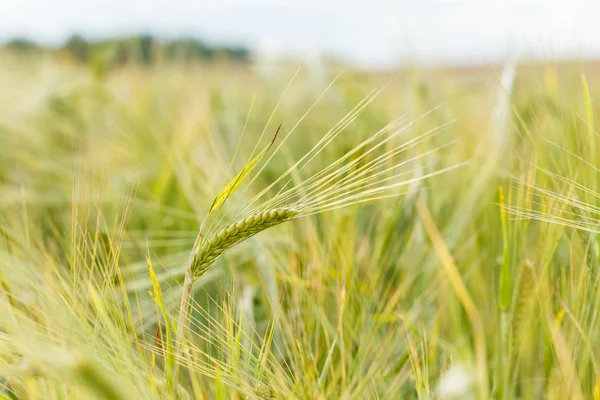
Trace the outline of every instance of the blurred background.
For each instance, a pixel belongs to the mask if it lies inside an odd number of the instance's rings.
[[[517,53],[530,60],[554,60],[597,57],[600,53],[599,30],[595,17],[600,11],[600,5],[595,1],[525,0],[497,1],[493,0],[355,1],[350,5],[343,1],[252,1],[234,0],[201,2],[176,0],[122,1],[67,0],[39,1],[35,0],[3,1],[0,17],[0,41],[10,48],[25,48],[40,46],[55,50],[66,48],[79,59],[84,58],[84,46],[96,47],[117,41],[138,48],[142,62],[152,62],[163,51],[170,57],[174,56],[176,47],[189,56],[211,56],[214,50],[230,51],[239,58],[274,58],[287,57],[312,62],[321,57],[332,58],[351,65],[367,68],[389,68],[409,63],[436,64],[475,64],[500,62]]]

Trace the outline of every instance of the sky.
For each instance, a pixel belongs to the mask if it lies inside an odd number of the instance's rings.
[[[564,0],[346,0],[265,0],[255,1],[233,0],[209,1],[154,0],[0,0],[0,42],[21,36],[49,45],[58,45],[74,32],[93,39],[137,33],[147,33],[166,38],[193,36],[212,42],[245,45],[261,54],[292,54],[302,58],[325,52],[359,66],[384,67],[406,62],[437,63],[481,63],[500,61],[515,55],[525,58],[550,59],[600,57],[600,1]]]

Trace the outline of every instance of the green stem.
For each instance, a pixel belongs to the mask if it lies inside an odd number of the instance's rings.
[[[187,324],[189,317],[189,310],[192,297],[192,293],[194,278],[192,269],[196,255],[198,251],[201,238],[201,234],[197,238],[192,251],[190,255],[186,269],[178,321],[175,345],[175,364],[173,378],[175,384],[178,379],[178,375],[181,357],[182,347],[185,336],[185,332],[187,328]]]

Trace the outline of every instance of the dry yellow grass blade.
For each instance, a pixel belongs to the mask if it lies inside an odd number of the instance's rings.
[[[465,310],[470,321],[473,331],[473,336],[475,343],[475,354],[477,362],[477,368],[479,383],[480,399],[489,399],[488,388],[488,375],[487,364],[486,345],[482,322],[480,314],[469,293],[454,262],[453,258],[426,205],[420,199],[416,204],[416,209],[420,219],[432,242],[439,259],[440,263],[458,298]]]
[[[210,215],[220,208],[220,207],[242,184],[248,177],[253,170],[267,153],[275,141],[281,127],[280,124],[273,138],[267,146],[254,158],[221,190],[215,199],[209,210],[208,215]]]
[[[544,305],[546,321],[549,329],[553,347],[558,361],[558,365],[571,399],[578,400],[583,400],[584,398],[581,387],[581,383],[578,376],[575,361],[572,356],[572,351],[566,338],[562,331],[561,327],[562,321],[565,315],[565,310],[562,309],[555,315],[551,309],[550,302],[551,295],[547,284],[542,284],[540,292],[540,304]]]

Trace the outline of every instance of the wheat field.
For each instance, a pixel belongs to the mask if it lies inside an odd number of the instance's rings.
[[[594,63],[511,64],[473,68],[406,68],[396,71],[359,71],[333,64],[317,69],[285,64],[266,66],[238,63],[159,63],[150,67],[127,65],[101,72],[56,56],[20,56],[0,52],[0,399],[541,399],[600,399],[600,247],[597,234],[600,230],[600,138],[596,128],[600,75]]]

